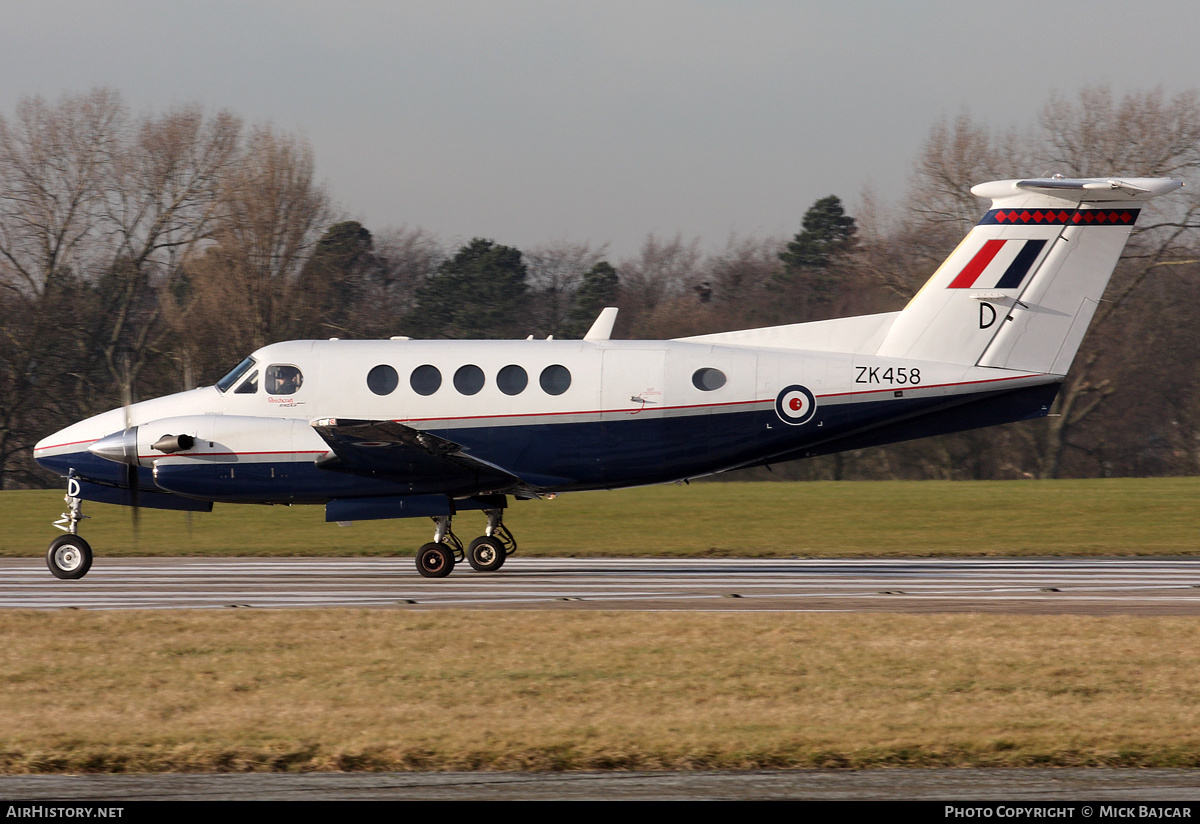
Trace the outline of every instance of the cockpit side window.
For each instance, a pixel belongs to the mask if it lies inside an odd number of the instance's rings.
[[[293,365],[281,364],[274,364],[266,368],[265,378],[266,393],[274,395],[287,395],[294,394],[301,386],[303,382],[303,377],[300,369]]]
[[[252,356],[246,358],[223,377],[216,383],[216,387],[223,393],[233,386],[256,362]]]
[[[249,377],[238,386],[233,394],[253,394],[257,392],[258,386],[258,371],[256,370],[251,373]]]

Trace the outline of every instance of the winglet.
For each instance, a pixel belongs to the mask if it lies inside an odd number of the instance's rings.
[[[605,307],[601,312],[584,337],[584,341],[606,341],[610,339],[612,331],[618,312],[618,307]]]

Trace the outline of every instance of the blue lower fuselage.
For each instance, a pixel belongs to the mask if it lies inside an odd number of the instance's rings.
[[[433,426],[426,431],[461,445],[467,454],[519,476],[525,488],[541,493],[648,485],[707,475],[740,467],[766,464],[1044,416],[1059,387],[1057,381],[1016,388],[927,397],[877,397],[820,406],[802,426],[783,421],[773,402],[757,402],[737,411],[706,410],[700,413],[628,415],[620,418],[509,425]],[[246,453],[221,462],[200,461],[163,467],[157,480],[151,467],[136,468],[139,488],[210,501],[319,504],[335,499],[436,494],[460,497],[506,491],[491,480],[476,482],[468,472],[458,477],[408,478],[359,473],[318,466],[312,455],[275,457]],[[80,448],[37,457],[39,464],[52,471],[111,488],[128,487],[129,467],[92,454],[81,443]]]

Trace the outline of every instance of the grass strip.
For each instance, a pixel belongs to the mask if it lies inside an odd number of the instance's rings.
[[[704,483],[561,495],[554,501],[513,502],[505,517],[525,555],[574,556],[739,556],[748,557],[1136,555],[1196,555],[1200,523],[1200,478],[977,482],[802,482]],[[81,532],[100,556],[295,556],[410,555],[433,536],[429,518],[360,522],[347,529],[324,523],[323,506],[217,506],[210,515],[143,510],[140,536],[132,534],[128,509],[89,502]],[[61,493],[41,490],[0,492],[0,557],[37,557],[59,533],[49,525],[63,508]],[[466,541],[482,532],[483,517],[468,511],[455,520],[455,529]]]
[[[1200,767],[1200,622],[1185,618],[1043,616],[537,612],[247,611],[219,612],[0,612],[0,773],[177,771],[713,769],[817,767],[1056,766]]]

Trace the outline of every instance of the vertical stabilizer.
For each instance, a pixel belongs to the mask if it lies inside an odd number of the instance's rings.
[[[1060,374],[1066,373],[1145,200],[1179,189],[1183,182],[1169,179],[1049,179],[995,181],[973,187],[974,195],[993,200],[991,209],[898,316],[876,354],[881,355]]]

